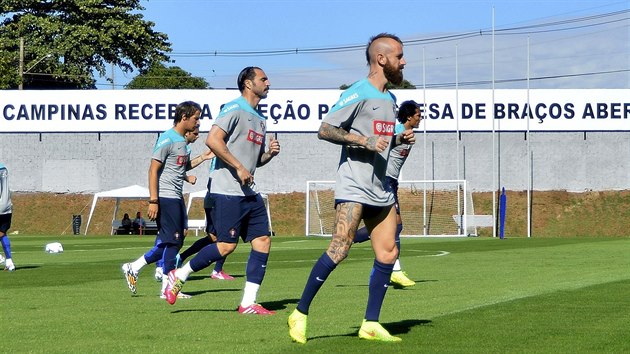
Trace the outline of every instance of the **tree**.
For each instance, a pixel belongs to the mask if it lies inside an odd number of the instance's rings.
[[[125,72],[131,72],[135,68],[146,69],[150,63],[170,60],[166,53],[171,50],[167,35],[153,30],[154,23],[143,19],[139,0],[0,0],[0,88],[17,88],[22,79],[26,88],[67,88],[86,89],[95,88],[94,71],[103,78],[111,65],[117,66]],[[23,78],[19,71],[20,57],[20,38],[24,38]]]
[[[143,71],[130,82],[126,86],[127,89],[203,89],[210,88],[205,79],[193,76],[189,73],[177,66],[167,67],[161,63],[153,63],[148,70]]]

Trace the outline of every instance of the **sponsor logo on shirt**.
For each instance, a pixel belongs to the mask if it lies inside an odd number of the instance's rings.
[[[250,129],[248,133],[247,140],[248,140],[258,145],[262,145],[264,140],[264,135],[258,133]]]
[[[353,100],[358,98],[359,97],[358,93],[355,93],[351,95],[342,100],[337,104],[341,107],[342,107],[347,104]]]
[[[380,135],[393,136],[394,134],[394,128],[395,124],[392,122],[383,121],[375,120],[373,123],[374,130],[374,134],[376,135]]]

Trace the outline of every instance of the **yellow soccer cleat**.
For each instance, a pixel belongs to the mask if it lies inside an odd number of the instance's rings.
[[[369,340],[381,341],[386,342],[399,342],[403,340],[398,337],[393,336],[384,328],[377,322],[363,320],[361,327],[358,334],[359,338]]]
[[[307,321],[307,316],[295,309],[288,318],[289,334],[293,341],[304,345],[307,341],[306,335]]]
[[[404,288],[414,286],[416,283],[412,280],[408,278],[406,272],[400,271],[395,271],[391,273],[390,283],[396,288]]]

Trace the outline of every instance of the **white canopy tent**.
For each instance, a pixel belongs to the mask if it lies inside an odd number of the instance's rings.
[[[115,220],[119,205],[121,199],[149,199],[149,189],[138,185],[132,185],[127,187],[106,191],[96,193],[94,196],[84,233],[86,235],[91,221],[96,204],[99,198],[116,198],[116,204],[114,210],[112,220],[112,224]]]

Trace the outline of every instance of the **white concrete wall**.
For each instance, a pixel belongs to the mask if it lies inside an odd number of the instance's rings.
[[[11,187],[13,191],[88,193],[136,184],[147,186],[149,162],[153,145],[157,137],[155,133],[59,133],[8,134],[0,134],[0,161],[8,166],[10,171]],[[630,189],[630,132],[560,132],[554,133],[546,132],[530,134],[534,190],[566,190],[570,191]],[[304,191],[306,180],[334,180],[340,151],[339,146],[318,140],[315,133],[278,133],[282,149],[281,154],[268,164],[257,171],[255,178],[260,190],[268,193]],[[457,152],[457,133],[427,133],[426,138],[426,179],[467,179],[473,191],[488,191],[493,189],[492,140],[491,133],[461,133]],[[527,188],[527,141],[524,133],[498,133],[496,141],[499,151],[499,186],[511,190],[523,190]],[[423,179],[425,175],[425,134],[417,133],[418,141],[403,171],[403,180]],[[186,191],[204,189],[208,171],[205,163],[192,172],[200,179],[196,186],[186,186]],[[194,156],[205,148],[205,132],[192,147]],[[459,158],[459,175],[457,164]]]

